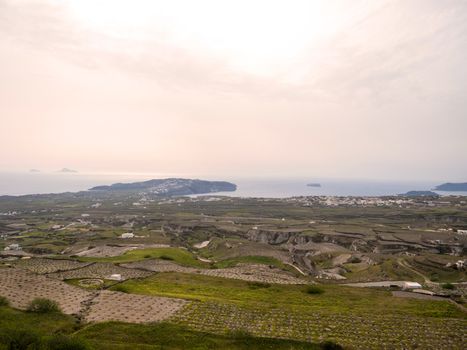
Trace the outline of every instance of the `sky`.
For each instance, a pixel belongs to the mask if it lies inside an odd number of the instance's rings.
[[[47,172],[66,167],[85,172],[142,172],[244,176],[319,177],[467,181],[467,0],[309,0],[236,0],[161,1],[145,0],[0,0],[0,171],[27,171],[33,167]]]

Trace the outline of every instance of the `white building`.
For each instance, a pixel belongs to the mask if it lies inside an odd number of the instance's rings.
[[[127,232],[129,233],[123,233],[121,236],[121,238],[126,239],[130,238],[134,238],[135,234],[134,236],[134,233]]]
[[[457,233],[457,234],[462,235],[467,235],[467,230],[459,230],[458,228]]]
[[[416,282],[404,282],[402,288],[402,289],[406,290],[411,289],[420,289],[422,288],[421,284],[420,284]]]
[[[109,278],[110,280],[121,281],[122,279],[122,278],[121,274],[112,274]]]

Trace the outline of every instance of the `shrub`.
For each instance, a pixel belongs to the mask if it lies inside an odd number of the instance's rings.
[[[259,282],[249,282],[247,283],[249,287],[249,288],[253,289],[268,288],[271,286],[269,283]]]
[[[254,337],[246,330],[242,329],[237,329],[235,330],[231,330],[226,333],[227,336],[234,339],[240,340],[250,339]]]
[[[360,263],[363,261],[358,257],[355,256],[351,258],[349,262],[352,263]]]
[[[112,288],[115,291],[117,291],[125,293],[129,293],[129,289],[125,286],[120,284]]]
[[[6,330],[0,330],[0,344],[6,345],[6,349],[12,350],[35,349],[39,349],[41,344],[41,340],[39,336],[36,332],[32,330],[18,329],[10,329]]]
[[[2,296],[0,296],[0,306],[9,306],[9,302],[7,298]]]
[[[324,293],[324,291],[323,289],[319,287],[314,285],[307,286],[306,293],[311,294],[320,294]]]
[[[72,337],[64,335],[56,335],[47,342],[47,349],[50,350],[86,350],[91,349],[89,345],[82,339],[77,337]]]
[[[451,283],[444,283],[443,285],[442,283],[442,288],[450,290],[454,290],[455,289],[455,285]]]
[[[146,256],[145,254],[143,258],[147,259],[151,258],[151,255],[150,254],[146,254]]]
[[[49,299],[43,298],[36,298],[30,302],[28,306],[27,311],[31,312],[40,313],[57,313],[61,312],[59,305],[54,301]]]
[[[321,344],[321,348],[324,350],[343,350],[344,348],[338,344],[334,342],[330,341],[327,341]]]
[[[167,255],[162,255],[161,254],[160,259],[167,260],[174,260],[173,258]]]

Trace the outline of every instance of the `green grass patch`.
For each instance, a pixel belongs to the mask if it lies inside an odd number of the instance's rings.
[[[423,278],[412,271],[398,264],[397,259],[385,259],[382,263],[370,266],[362,263],[346,264],[343,266],[350,272],[343,274],[350,282],[362,282],[388,280],[408,280],[423,283]]]
[[[445,283],[441,285],[442,287],[442,288],[450,290],[454,290],[456,288],[454,284],[450,283]]]
[[[218,262],[213,265],[217,268],[227,268],[236,266],[241,263],[257,264],[261,264],[274,266],[281,269],[287,269],[287,265],[284,264],[279,260],[272,257],[262,256],[240,256],[238,257],[226,259]]]
[[[169,272],[171,273],[159,273],[144,279],[126,281],[118,285],[123,287],[130,293],[153,295],[182,298],[203,301],[211,301],[225,303],[233,303],[244,307],[279,308],[302,311],[311,311],[316,310],[322,312],[364,314],[370,312],[388,314],[406,314],[435,317],[458,317],[463,318],[467,316],[448,301],[428,301],[393,297],[390,292],[364,288],[355,288],[336,285],[319,285],[324,293],[318,297],[307,293],[308,286],[298,285],[281,285],[275,284],[265,288],[251,288],[251,282],[200,275]]]
[[[33,329],[36,332],[40,334],[47,334],[49,335],[57,333],[72,333],[77,327],[77,322],[73,317],[59,313],[36,313],[20,311],[6,306],[0,306],[0,330],[22,329],[27,330]]]
[[[271,349],[288,350],[297,349],[307,349],[312,350],[327,349],[321,345],[299,341],[254,337],[247,333],[243,332],[230,332],[224,335],[201,332],[191,330],[183,326],[167,323],[160,323],[148,325],[140,325],[111,322],[97,324],[87,327],[78,332],[80,336],[86,339],[98,349],[108,350],[121,349],[163,349],[167,350],[184,349],[224,349],[228,350]]]
[[[196,257],[190,252],[186,250],[178,248],[150,248],[148,249],[138,249],[129,251],[122,255],[113,257],[104,257],[100,258],[90,257],[80,257],[79,260],[86,262],[102,262],[123,263],[127,263],[149,259],[159,259],[170,260],[184,266],[203,268],[208,268],[209,264],[203,262],[196,259]]]

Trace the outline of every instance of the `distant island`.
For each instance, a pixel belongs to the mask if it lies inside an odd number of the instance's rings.
[[[436,193],[431,191],[409,191],[404,194],[398,194],[401,196],[417,197],[422,196],[426,196],[439,197],[439,194]]]
[[[211,181],[175,178],[170,178],[166,179],[155,179],[141,182],[125,183],[118,183],[107,186],[97,186],[90,189],[90,191],[137,191],[146,192],[158,195],[173,196],[200,194],[219,192],[229,192],[236,191],[237,187],[235,184],[223,181]]]
[[[38,173],[41,171],[37,169],[32,168],[34,169],[30,169],[29,172],[32,173]]]
[[[57,172],[64,173],[77,173],[78,171],[72,169],[66,168],[62,168],[62,169],[57,171]]]
[[[321,184],[319,183],[308,183],[307,186],[310,187],[321,187]]]
[[[435,187],[434,190],[441,191],[452,191],[450,192],[459,191],[467,191],[467,183],[445,183]]]

